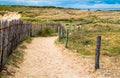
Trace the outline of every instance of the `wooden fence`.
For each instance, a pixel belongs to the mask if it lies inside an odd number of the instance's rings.
[[[58,30],[59,25],[61,28],[61,24],[59,23],[50,23],[40,24],[36,22],[35,22],[33,23],[32,24],[32,30],[31,35],[33,36],[37,36],[41,30],[47,27],[48,28],[52,28],[56,29],[57,32]]]
[[[28,37],[30,36],[31,30],[30,32],[31,28],[31,23],[30,22],[26,22],[19,20],[8,21],[4,20],[6,21],[1,21],[0,35],[2,36],[0,36],[1,38],[0,37],[1,45],[0,43],[1,48],[0,57],[1,55],[0,60],[1,70],[3,67],[6,63],[7,59],[15,48],[16,48],[18,44],[23,38]]]
[[[39,32],[40,31],[44,28],[47,27],[51,27],[56,28],[57,31],[59,25],[60,27],[60,24],[58,23],[49,23],[45,24],[33,23],[25,21],[17,20],[8,21],[6,20],[2,21],[4,20],[1,20],[0,25],[0,68],[1,70],[6,63],[8,58],[14,49],[16,49],[16,48],[20,41],[27,37],[34,36],[36,36]]]

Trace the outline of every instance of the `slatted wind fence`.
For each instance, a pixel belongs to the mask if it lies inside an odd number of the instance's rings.
[[[61,24],[59,23],[46,23],[42,24],[35,22],[33,23],[32,24],[32,30],[31,35],[33,36],[37,36],[39,33],[41,31],[45,28],[52,28],[56,30],[57,32],[58,30],[59,25],[61,28]]]
[[[1,50],[0,54],[1,58],[0,56],[0,61],[1,69],[6,63],[7,59],[15,48],[16,48],[19,42],[26,37],[30,37],[31,29],[31,23],[30,22],[26,22],[19,20],[14,20],[12,21],[1,21],[0,36],[1,38],[0,39],[1,43],[0,44],[1,47],[0,52]]]
[[[33,36],[37,36],[37,35],[39,32],[40,31],[45,28],[47,27],[54,28],[57,30],[58,30],[58,26],[62,26],[58,23],[49,23],[45,24],[33,23],[25,21],[18,20],[14,20],[10,21],[4,20],[3,22],[3,19],[0,23],[0,69],[1,67],[1,70],[6,63],[8,58],[11,54],[14,49],[16,49],[16,48],[20,41],[22,41],[24,38]]]

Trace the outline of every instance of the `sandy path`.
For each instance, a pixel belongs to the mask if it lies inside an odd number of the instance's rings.
[[[76,61],[76,58],[70,54],[67,54],[65,48],[64,50],[60,48],[57,46],[55,46],[54,41],[57,38],[55,37],[49,37],[43,38],[45,37],[41,37],[39,38],[34,38],[31,44],[30,43],[25,51],[26,53],[24,62],[22,64],[18,70],[14,78],[95,78],[93,77],[89,77],[91,76],[87,75],[87,72],[85,75],[85,72],[88,66],[86,68],[84,64],[90,60],[84,61],[85,63],[81,63],[79,62],[84,60],[82,59]]]

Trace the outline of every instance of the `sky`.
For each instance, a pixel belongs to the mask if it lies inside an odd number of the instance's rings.
[[[55,6],[62,7],[77,8],[120,8],[120,0],[0,0],[0,5],[20,5],[35,6]]]

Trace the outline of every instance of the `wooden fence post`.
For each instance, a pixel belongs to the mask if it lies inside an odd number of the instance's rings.
[[[62,27],[58,26],[58,39],[60,42],[61,34],[61,28]]]
[[[32,37],[32,23],[30,21],[30,37]]]
[[[63,35],[63,27],[61,27],[61,38]]]
[[[79,32],[80,28],[78,25],[78,30]]]
[[[97,39],[96,48],[95,61],[95,69],[99,69],[100,68],[99,65],[100,51],[101,45],[101,36],[98,36]]]
[[[2,60],[3,52],[3,29],[2,31],[3,24],[3,20],[0,20],[1,24],[0,29],[1,29],[0,33],[1,31],[0,35],[1,33],[1,42],[0,46],[1,44],[0,49],[0,54],[1,52],[0,56],[1,54],[0,59],[0,73],[2,71],[3,65],[2,67],[2,62],[3,58]]]
[[[69,30],[70,29],[66,28],[66,43],[65,47],[68,48],[68,42]]]

